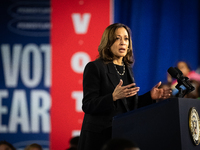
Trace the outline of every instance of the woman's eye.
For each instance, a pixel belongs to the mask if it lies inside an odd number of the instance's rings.
[[[129,40],[128,36],[127,38],[122,39],[126,41]],[[120,37],[116,37],[116,40],[120,40],[121,38]]]
[[[129,40],[129,38],[125,38],[125,40]]]

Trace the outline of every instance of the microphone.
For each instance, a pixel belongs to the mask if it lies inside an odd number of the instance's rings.
[[[190,82],[188,77],[183,76],[183,74],[176,66],[175,68],[171,67],[168,69],[168,73],[174,78],[177,79],[178,85],[177,83],[176,88],[180,91],[178,92],[182,92],[183,89],[180,88],[181,84],[182,85],[186,88],[186,91],[184,95],[194,90],[195,89]],[[183,95],[182,93],[180,94]]]
[[[181,75],[183,75],[182,71],[181,71],[176,67],[173,68]]]
[[[176,66],[175,68],[179,74],[182,81],[183,82],[185,82],[182,84],[186,84],[186,87],[187,85],[192,92],[194,89],[195,89],[190,82],[188,77],[183,76],[183,74]]]
[[[168,73],[174,78],[178,79],[179,77],[177,76],[180,76],[179,72],[175,69],[172,67],[171,67],[168,69]]]

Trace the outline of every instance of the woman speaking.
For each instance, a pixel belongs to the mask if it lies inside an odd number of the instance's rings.
[[[116,23],[107,27],[104,32],[99,46],[98,48],[99,54],[98,58],[94,61],[88,63],[85,68],[83,76],[83,102],[82,108],[85,113],[80,136],[78,150],[100,150],[107,141],[111,139],[112,133],[112,118],[115,116],[137,108],[145,106],[153,103],[153,100],[164,99],[169,98],[171,91],[170,89],[157,89],[162,84],[160,82],[152,88],[152,90],[144,94],[145,95],[138,96],[139,87],[137,87],[132,74],[133,54],[131,35],[131,31],[125,24]]]

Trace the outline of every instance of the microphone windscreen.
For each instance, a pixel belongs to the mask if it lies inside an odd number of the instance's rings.
[[[183,75],[182,71],[180,70],[176,67],[174,67],[177,71],[179,75]]]
[[[177,79],[177,77],[179,73],[177,70],[172,67],[171,66],[168,70],[168,72],[172,77]]]

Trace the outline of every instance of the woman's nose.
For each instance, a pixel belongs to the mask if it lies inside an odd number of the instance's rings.
[[[120,44],[124,44],[125,42],[124,38],[123,40],[122,38],[120,41]]]

